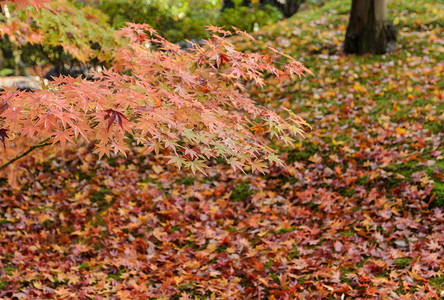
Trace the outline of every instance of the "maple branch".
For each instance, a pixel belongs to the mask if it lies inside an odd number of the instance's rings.
[[[34,150],[41,147],[47,146],[52,144],[52,142],[47,142],[52,138],[50,137],[49,137],[32,146],[26,151],[18,155],[4,164],[0,166],[0,170],[4,169],[5,168],[14,162],[21,158],[25,156]]]

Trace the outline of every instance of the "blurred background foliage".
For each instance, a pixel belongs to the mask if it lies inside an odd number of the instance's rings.
[[[136,0],[132,1],[122,0],[108,0],[104,1],[77,1],[79,2],[96,7],[109,16],[111,25],[116,28],[124,26],[126,22],[141,23],[145,23],[149,24],[168,40],[175,43],[180,43],[188,39],[196,42],[208,36],[205,28],[208,24],[229,28],[233,26],[245,31],[250,32],[257,30],[262,26],[272,24],[283,18],[283,14],[277,8],[267,4],[263,5],[256,1],[245,3],[241,0],[233,0],[233,6],[222,10],[224,1],[220,0]]]
[[[177,0],[54,0],[49,4],[59,12],[55,15],[45,11],[40,13],[16,12],[11,7],[13,21],[7,19],[3,11],[0,17],[0,23],[5,24],[13,22],[22,23],[18,27],[29,35],[29,30],[33,30],[44,38],[38,41],[26,41],[11,32],[2,34],[0,42],[0,75],[12,74],[19,75],[26,75],[26,67],[48,65],[55,67],[51,75],[56,77],[60,74],[69,75],[73,69],[77,70],[74,75],[78,75],[80,66],[86,63],[90,65],[105,64],[109,59],[109,53],[102,50],[113,44],[114,32],[129,22],[149,24],[168,40],[183,46],[187,46],[187,40],[198,43],[207,36],[206,26],[211,24],[230,30],[233,26],[249,33],[259,30],[263,26],[270,25],[294,14],[302,3],[318,5],[326,0]],[[17,52],[21,57],[17,64]]]

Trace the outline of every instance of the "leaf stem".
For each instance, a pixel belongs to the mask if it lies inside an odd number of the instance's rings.
[[[10,160],[4,164],[0,166],[0,170],[4,169],[5,168],[14,162],[21,158],[25,156],[34,150],[38,148],[47,146],[52,144],[52,142],[47,142],[52,138],[50,137],[47,138],[32,146],[26,151],[18,155]]]

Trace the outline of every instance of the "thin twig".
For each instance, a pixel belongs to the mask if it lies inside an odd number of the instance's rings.
[[[52,138],[50,137],[49,137],[32,146],[26,151],[18,155],[4,164],[0,166],[0,170],[4,169],[5,168],[14,162],[21,158],[25,156],[34,150],[38,148],[54,144],[51,142],[47,142]]]

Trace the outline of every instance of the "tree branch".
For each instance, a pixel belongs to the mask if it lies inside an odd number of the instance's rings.
[[[52,138],[50,137],[49,137],[32,146],[26,151],[18,155],[4,164],[0,166],[0,170],[4,169],[5,168],[14,162],[21,158],[25,156],[34,150],[38,148],[47,146],[52,144],[52,142],[47,142]]]

